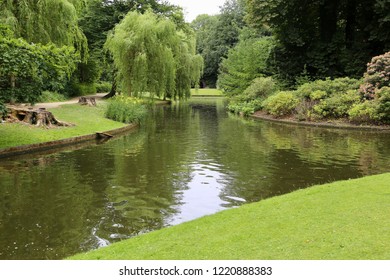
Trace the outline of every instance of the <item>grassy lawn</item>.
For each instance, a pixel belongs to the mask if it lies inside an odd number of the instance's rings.
[[[107,119],[104,116],[104,104],[99,104],[98,107],[91,107],[76,105],[63,105],[61,108],[49,109],[54,115],[59,120],[76,124],[76,126],[64,128],[64,127],[49,129],[41,128],[20,124],[0,124],[0,148],[4,148],[29,144],[32,144],[62,139],[95,133],[97,131],[105,131],[118,128],[125,126],[124,124]]]
[[[222,91],[218,90],[219,89],[207,88],[203,88],[205,89],[201,89],[195,90],[196,89],[191,89],[191,95],[194,96],[223,96]]]
[[[332,183],[303,190],[225,211],[193,221],[140,236],[89,253],[76,255],[72,259],[135,259],[139,260],[156,259],[178,260],[183,259],[207,260],[232,259],[296,259],[300,260],[325,259],[357,259],[390,259],[390,173],[359,179]]]

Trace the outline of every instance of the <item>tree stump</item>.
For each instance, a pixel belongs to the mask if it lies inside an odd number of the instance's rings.
[[[95,98],[91,97],[80,97],[78,103],[82,105],[95,106],[96,106],[96,102]]]
[[[56,119],[52,113],[43,108],[36,109],[13,106],[6,106],[9,112],[8,116],[8,120],[12,122],[21,122],[29,124],[48,128],[62,126],[68,127],[69,126],[74,126],[73,124],[62,122]]]

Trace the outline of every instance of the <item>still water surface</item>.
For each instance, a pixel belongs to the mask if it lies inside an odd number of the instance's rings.
[[[194,99],[188,103],[156,108],[138,130],[100,145],[91,144],[75,150],[67,150],[52,154],[37,154],[8,159],[0,159],[0,259],[60,259],[79,252],[86,251],[141,234],[234,207],[316,184],[386,172],[390,172],[390,134],[369,132],[314,128],[247,120],[228,115],[225,111],[223,99]]]

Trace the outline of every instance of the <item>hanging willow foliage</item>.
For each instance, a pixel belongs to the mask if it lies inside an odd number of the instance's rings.
[[[53,43],[59,46],[74,46],[84,59],[87,57],[88,47],[86,37],[78,26],[78,15],[86,5],[86,0],[20,0],[16,1],[10,0],[0,0],[0,23],[4,24],[10,27],[16,37],[22,37],[29,42],[46,44]]]
[[[176,25],[170,20],[156,15],[149,11],[144,14],[136,12],[130,12],[108,37],[105,47],[109,49],[113,56],[115,65],[118,69],[118,79],[125,93],[132,96],[139,96],[147,92],[154,96],[165,98],[181,99],[189,97],[191,85],[197,85],[199,81],[203,66],[203,60],[201,56],[195,54],[195,42],[193,34],[188,31],[185,32],[177,29]]]

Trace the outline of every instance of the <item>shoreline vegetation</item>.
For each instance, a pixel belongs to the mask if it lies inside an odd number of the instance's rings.
[[[15,123],[0,123],[0,133],[2,136],[0,139],[0,157],[6,157],[15,155],[52,149],[59,147],[73,145],[82,142],[94,140],[98,137],[97,132],[105,132],[109,134],[115,134],[134,129],[138,125],[134,124],[128,124],[112,120],[105,117],[105,112],[107,103],[101,100],[104,94],[99,94],[92,96],[97,98],[98,102],[97,107],[80,106],[77,102],[78,98],[71,98],[73,99],[46,103],[38,103],[33,107],[46,107],[60,120],[75,124],[73,127],[48,129],[25,124]],[[192,89],[191,93],[193,97],[215,97],[222,96],[222,92],[216,89],[200,89],[198,90]],[[167,104],[171,101],[154,100],[154,105],[162,105]]]
[[[116,134],[116,131],[121,132],[133,129],[136,125],[131,125],[107,119],[104,115],[104,111],[106,108],[106,102],[101,100],[102,95],[97,95],[99,101],[97,107],[79,106],[74,99],[60,102],[44,103],[37,104],[36,106],[44,104],[61,120],[76,124],[76,126],[67,128],[45,129],[17,123],[2,123],[0,126],[0,132],[2,136],[0,140],[0,157],[5,157],[23,153],[34,152],[64,146],[95,139],[97,132],[106,132]],[[280,117],[274,116],[263,111],[258,111],[248,116],[254,119],[299,125],[345,129],[368,130],[390,132],[390,126],[386,125],[363,125],[353,124],[344,120],[316,121],[302,121],[284,116]],[[225,97],[221,91],[217,89],[207,88],[202,89],[191,89],[191,96],[195,98],[206,97]],[[170,101],[155,100],[155,105],[166,104]],[[82,110],[79,108],[86,108]]]
[[[152,232],[110,245],[90,252],[78,254],[68,259],[75,260],[211,260],[222,259],[237,260],[241,259],[298,260],[384,260],[390,259],[390,241],[387,234],[388,230],[390,191],[389,187],[390,173],[356,179],[336,182],[303,189],[287,194],[221,212],[178,225]]]

